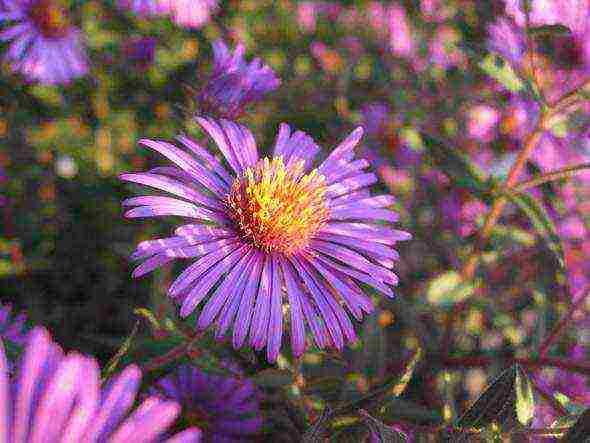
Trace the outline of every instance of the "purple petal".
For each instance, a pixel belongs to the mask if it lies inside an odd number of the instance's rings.
[[[261,278],[262,270],[267,266],[266,263],[268,259],[265,255],[263,260],[258,262],[256,267],[253,267],[253,269],[249,279],[246,284],[243,294],[241,296],[240,304],[238,309],[237,316],[234,326],[233,338],[232,342],[235,349],[240,348],[243,344],[248,331],[252,315],[253,303]]]
[[[279,264],[278,259],[273,256],[273,276],[271,296],[270,317],[268,329],[268,336],[267,357],[268,361],[272,363],[276,361],[280,350],[281,345],[283,328],[282,321],[282,293]]]
[[[233,265],[246,254],[250,252],[251,247],[247,245],[243,245],[218,262],[208,271],[188,294],[182,304],[179,316],[184,317],[188,316],[207,295],[209,291],[217,282],[222,275],[232,269]]]
[[[279,259],[285,282],[289,302],[291,325],[291,344],[294,355],[298,358],[305,350],[305,329],[303,319],[302,304],[301,299],[305,296],[300,289],[294,277],[294,271],[289,263],[280,255]]]
[[[219,175],[226,183],[227,185],[231,185],[234,179],[230,175],[226,169],[219,160],[212,155],[205,149],[189,138],[184,136],[178,136],[177,139],[192,151],[196,155],[201,158],[204,163],[213,171]]]
[[[239,162],[230,146],[225,133],[219,125],[214,120],[201,117],[197,117],[196,120],[215,142],[234,172],[239,175],[242,171]]]
[[[250,332],[250,344],[258,350],[262,348],[266,342],[266,337],[270,307],[271,289],[274,266],[271,256],[268,256],[265,263],[260,281],[260,285],[258,291],[255,301],[255,305],[252,317]]]
[[[310,245],[313,249],[343,262],[354,268],[372,275],[381,280],[392,285],[396,285],[399,281],[396,275],[388,269],[382,267],[372,263],[361,255],[348,248],[319,240],[311,240]]]
[[[252,262],[254,258],[254,251],[251,249],[248,253],[244,255],[240,261],[231,271],[226,277],[223,282],[218,288],[204,307],[199,317],[197,325],[199,329],[205,329],[214,321],[215,317],[219,312],[238,284],[239,280],[244,273],[246,269]]]
[[[323,294],[318,287],[318,283],[311,272],[304,266],[299,258],[294,256],[289,258],[291,262],[295,267],[310,293],[324,320],[329,333],[336,348],[341,350],[343,346],[343,335],[337,319],[334,313],[328,304]]]
[[[332,199],[351,192],[371,185],[377,182],[378,180],[377,176],[372,173],[367,173],[363,174],[360,174],[351,178],[346,179],[331,185],[326,189],[326,197]]]
[[[179,414],[181,410],[180,406],[176,403],[171,401],[163,401],[156,397],[149,397],[139,406],[129,418],[122,423],[114,434],[109,439],[109,443],[124,443],[132,441],[139,443],[148,443],[153,441],[169,428]]]
[[[207,244],[196,246],[204,256],[188,267],[181,273],[169,288],[169,294],[174,297],[189,286],[192,282],[198,278],[213,265],[242,245],[238,241],[232,240],[220,240]]]
[[[105,440],[117,426],[123,417],[134,403],[142,375],[140,369],[134,365],[130,365],[123,370],[117,377],[111,380],[105,391],[103,391],[99,413],[95,416],[90,428],[85,435],[87,441]]]

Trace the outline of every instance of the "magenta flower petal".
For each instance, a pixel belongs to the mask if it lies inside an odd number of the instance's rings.
[[[93,441],[126,441],[159,442],[181,410],[176,402],[163,401],[157,397],[150,397],[126,419],[127,414],[135,401],[141,377],[141,371],[135,366],[128,367],[105,388],[100,387],[100,372],[96,360],[74,352],[64,355],[60,347],[53,342],[48,332],[42,328],[35,328],[29,335],[24,354],[17,370],[17,377],[10,380],[3,344],[0,339],[0,441],[23,441],[54,443],[65,441],[77,443]],[[197,429],[191,429],[176,437],[183,442],[200,442],[200,434]]]
[[[168,177],[184,174],[181,181],[162,180],[163,175],[148,173],[122,174],[121,179],[152,187],[173,196],[134,197],[123,202],[125,207],[135,206],[125,216],[132,218],[175,214],[198,220],[175,229],[176,236],[141,242],[131,258],[142,261],[133,276],[142,275],[176,258],[194,258],[193,262],[177,277],[168,290],[180,306],[180,316],[187,317],[197,310],[197,328],[202,329],[215,325],[219,339],[233,326],[232,343],[236,349],[247,343],[256,350],[266,349],[268,361],[276,361],[280,352],[284,328],[283,304],[288,302],[292,350],[298,356],[305,350],[305,323],[319,348],[330,346],[342,349],[345,343],[357,340],[350,314],[359,321],[374,308],[371,301],[360,288],[359,282],[369,285],[390,297],[399,279],[391,269],[400,256],[393,248],[397,242],[410,239],[410,234],[391,228],[399,217],[390,207],[395,201],[390,195],[372,196],[369,187],[377,181],[377,175],[366,171],[368,164],[364,159],[356,159],[354,150],[364,133],[360,127],[344,139],[315,170],[312,165],[319,148],[309,135],[282,124],[275,142],[273,159],[259,158],[253,135],[243,126],[226,120],[198,117],[197,121],[215,142],[227,165],[212,161],[212,156],[196,143],[184,137],[180,140],[184,148],[164,142],[142,141],[143,145],[155,150],[175,164],[165,170]],[[196,172],[207,171],[207,181]]]

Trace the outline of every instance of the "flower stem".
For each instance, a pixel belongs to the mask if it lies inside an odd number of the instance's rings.
[[[548,337],[544,341],[540,346],[539,354],[542,358],[547,352],[556,339],[558,338],[562,331],[570,322],[570,321],[577,310],[582,307],[590,293],[590,286],[587,285],[580,293],[579,297],[574,297],[578,299],[574,304],[571,305],[568,311],[556,326]]]
[[[142,366],[142,370],[146,372],[155,370],[161,368],[174,361],[183,357],[191,348],[196,341],[200,338],[201,334],[195,334],[189,341],[181,343],[169,351],[165,354],[154,358],[143,365]]]
[[[521,192],[545,183],[571,177],[585,170],[590,169],[590,163],[586,163],[568,167],[562,168],[542,175],[530,180],[520,183],[513,188],[517,191]]]

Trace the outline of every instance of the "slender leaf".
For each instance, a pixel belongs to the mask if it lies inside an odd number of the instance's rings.
[[[407,441],[407,436],[386,425],[379,420],[371,416],[367,411],[360,409],[358,412],[369,429],[372,435],[376,440],[373,437],[372,441],[377,441],[381,443],[402,443]]]
[[[482,70],[489,76],[498,82],[507,89],[512,92],[517,92],[523,90],[525,87],[525,82],[520,78],[518,76],[510,64],[505,62],[500,64],[495,61],[499,58],[495,55],[490,54],[482,60],[479,65]]]
[[[435,163],[455,182],[457,186],[466,188],[470,190],[478,196],[483,198],[488,191],[488,187],[484,181],[483,174],[466,156],[461,154],[460,150],[456,147],[452,147],[441,141],[423,132],[422,131],[421,136],[427,149],[427,153],[431,156]]]
[[[524,426],[529,426],[532,422],[534,417],[535,407],[532,385],[526,373],[518,366],[516,370],[515,386],[516,392],[516,409],[518,421]]]
[[[571,33],[570,29],[564,25],[558,24],[552,24],[548,25],[543,25],[529,28],[529,34],[535,37],[539,36],[548,37],[553,37],[570,35]]]
[[[134,339],[138,331],[140,322],[136,321],[129,336],[125,340],[121,346],[105,367],[103,374],[103,378],[105,379],[109,378],[118,366],[122,358],[128,353],[130,349]]]
[[[304,443],[323,443],[323,436],[332,417],[332,412],[330,408],[326,407],[323,411],[321,416],[315,421],[311,428],[307,430],[303,436],[302,441]]]
[[[565,262],[563,247],[555,226],[549,215],[543,207],[535,198],[528,194],[522,193],[504,192],[505,196],[516,205],[527,215],[536,231],[544,240],[548,247],[554,254],[560,265],[563,267]]]

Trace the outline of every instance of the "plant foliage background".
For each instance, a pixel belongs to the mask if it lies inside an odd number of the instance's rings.
[[[382,189],[396,196],[401,228],[414,234],[412,240],[399,245],[397,297],[391,300],[372,293],[377,309],[357,328],[360,340],[341,354],[310,349],[296,362],[285,349],[276,366],[248,348],[236,352],[207,333],[192,342],[188,352],[144,375],[145,385],[181,361],[189,361],[207,371],[220,371],[220,362],[232,358],[263,392],[264,439],[268,441],[323,441],[361,441],[369,431],[383,440],[401,438],[390,426],[417,441],[434,441],[446,434],[450,441],[493,440],[502,435],[515,441],[550,441],[563,437],[590,403],[589,360],[590,205],[588,75],[576,50],[580,37],[564,24],[530,25],[527,30],[529,48],[516,63],[494,47],[494,23],[513,19],[503,1],[306,2],[253,0],[223,1],[209,23],[198,29],[182,28],[166,17],[141,18],[108,0],[69,3],[67,7],[85,37],[91,67],[89,74],[63,87],[27,82],[4,62],[0,76],[0,165],[3,171],[0,234],[0,299],[26,314],[30,323],[45,325],[62,346],[98,356],[103,365],[135,361],[150,367],[150,360],[191,339],[193,320],[181,321],[164,292],[176,270],[169,266],[135,282],[128,258],[135,244],[172,227],[160,221],[139,223],[123,219],[120,203],[132,190],[117,179],[118,173],[160,165],[160,159],[136,145],[142,137],[171,138],[181,132],[202,136],[192,120],[194,90],[199,90],[212,64],[211,43],[218,38],[246,44],[248,57],[259,56],[281,77],[281,86],[247,111],[241,121],[255,133],[260,147],[270,147],[280,121],[307,132],[327,151],[359,124],[365,126],[362,153],[379,173]],[[143,36],[155,40],[154,58],[135,56],[128,46]],[[505,204],[492,224],[489,215],[500,199]],[[573,8],[588,8],[587,3],[566,4]]]

